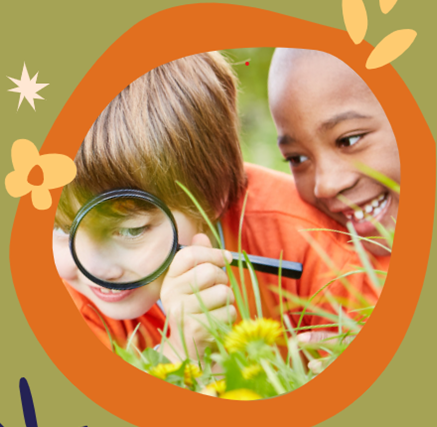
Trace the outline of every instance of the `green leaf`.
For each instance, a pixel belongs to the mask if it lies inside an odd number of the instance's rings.
[[[226,387],[226,391],[241,389],[248,389],[253,391],[263,397],[272,397],[278,395],[268,380],[264,371],[262,371],[254,378],[247,380],[242,376],[242,370],[246,364],[237,360],[237,356],[229,358],[224,364]]]
[[[119,356],[125,361],[134,366],[140,369],[144,368],[142,361],[131,351],[126,350],[121,347],[116,343],[114,341],[114,352]]]
[[[142,353],[142,355],[144,359],[144,363],[147,364],[147,369],[149,369],[156,366],[161,363],[168,364],[166,363],[171,363],[166,357],[162,355],[157,351],[152,348],[146,348]]]

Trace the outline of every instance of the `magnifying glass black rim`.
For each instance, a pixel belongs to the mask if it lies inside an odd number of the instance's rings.
[[[83,205],[76,215],[70,229],[69,244],[71,254],[78,269],[89,279],[95,283],[108,289],[121,290],[128,290],[137,288],[148,284],[157,279],[168,268],[172,261],[178,248],[178,233],[175,220],[171,212],[165,203],[157,197],[151,194],[141,190],[129,189],[117,189],[105,192],[93,198]],[[81,222],[88,213],[98,205],[110,200],[119,198],[136,199],[146,201],[155,205],[163,211],[169,217],[173,230],[173,241],[171,250],[168,256],[162,265],[150,275],[136,281],[128,282],[109,282],[98,278],[94,276],[85,269],[78,258],[76,251],[75,244],[76,233]]]

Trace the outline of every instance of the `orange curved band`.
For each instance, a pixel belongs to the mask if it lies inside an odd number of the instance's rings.
[[[235,425],[283,424],[284,420],[299,426],[315,425],[343,410],[369,388],[386,367],[402,341],[414,313],[426,271],[433,227],[436,173],[434,140],[412,95],[391,65],[369,71],[364,66],[372,47],[364,42],[356,47],[346,32],[259,9],[225,4],[195,4],[166,10],[144,19],[121,36],[96,62],[77,87],[57,118],[42,147],[41,154],[56,152],[74,157],[88,129],[107,104],[128,84],[151,69],[178,58],[206,51],[246,47],[293,47],[320,50],[333,54],[351,66],[367,83],[382,105],[394,130],[399,147],[402,171],[402,192],[394,248],[386,286],[374,313],[361,333],[348,349],[331,367],[308,384],[289,394],[263,401],[243,402],[215,399],[177,388],[141,372],[107,350],[93,335],[81,318],[57,274],[52,255],[52,230],[57,203],[61,190],[53,191],[54,203],[48,211],[37,211],[31,204],[29,195],[20,200],[13,228],[10,249],[11,270],[19,301],[30,326],[51,360],[72,383],[93,401],[113,414],[137,426],[158,425],[177,425],[184,419],[195,425],[220,426],[231,417]],[[417,204],[420,200],[420,221],[417,220]]]

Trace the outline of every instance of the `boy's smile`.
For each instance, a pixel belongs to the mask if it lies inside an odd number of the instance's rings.
[[[363,164],[400,183],[400,165],[396,141],[390,125],[379,103],[362,79],[343,62],[325,53],[290,49],[277,49],[273,60],[269,78],[269,94],[271,110],[278,132],[278,145],[284,157],[290,164],[297,188],[302,198],[344,226],[351,221],[359,235],[366,237],[379,235],[371,219],[378,221],[387,228],[393,228],[398,209],[399,195],[359,170],[359,164]],[[376,255],[388,255],[387,250],[365,241],[366,248]]]
[[[91,291],[101,300],[107,302],[120,302],[126,298],[135,291],[135,289],[129,290],[111,290],[106,288],[95,286],[90,286]]]

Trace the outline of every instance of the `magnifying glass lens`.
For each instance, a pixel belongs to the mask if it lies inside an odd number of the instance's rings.
[[[171,254],[174,246],[175,232],[171,219],[163,210],[153,203],[139,199],[122,197],[109,200],[98,204],[87,212],[81,221],[76,231],[74,244],[77,257],[80,263],[89,275],[101,281],[123,285],[143,280],[152,276],[161,268]]]

